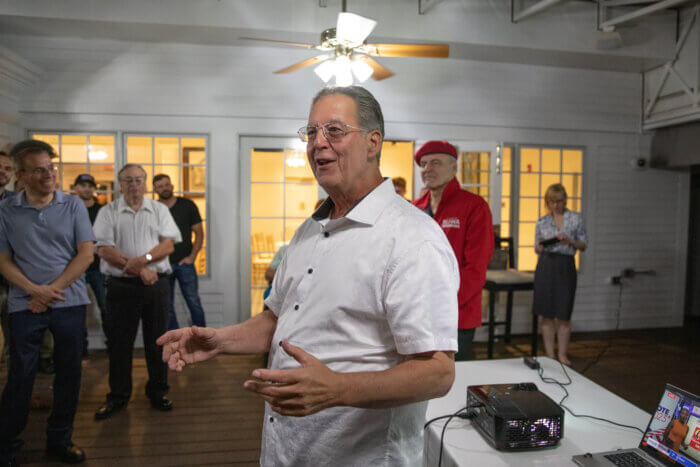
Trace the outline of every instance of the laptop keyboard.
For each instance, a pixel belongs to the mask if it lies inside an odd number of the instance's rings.
[[[643,458],[634,452],[624,452],[626,453],[604,455],[606,456],[603,456],[617,466],[628,467],[654,467],[654,465]]]

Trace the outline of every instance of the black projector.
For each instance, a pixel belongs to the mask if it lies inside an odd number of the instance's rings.
[[[498,450],[521,450],[555,446],[563,436],[564,420],[564,410],[546,395],[539,391],[534,383],[517,383],[515,384],[478,385],[467,387],[467,410],[472,416],[472,423],[485,439]]]

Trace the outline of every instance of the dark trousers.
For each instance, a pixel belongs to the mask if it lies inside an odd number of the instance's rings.
[[[175,281],[177,280],[191,316],[192,324],[202,327],[206,326],[205,318],[198,291],[198,279],[195,267],[191,264],[182,264],[184,265],[171,264],[173,272],[170,277],[170,300],[169,323],[169,329],[178,329],[179,325],[176,316],[174,307]]]
[[[458,346],[459,350],[455,355],[455,361],[466,361],[473,360],[473,342],[475,331],[475,329],[458,329]]]
[[[143,337],[149,381],[146,386],[146,395],[152,399],[160,398],[168,393],[167,374],[167,364],[162,361],[162,348],[156,345],[156,339],[167,331],[167,319],[169,307],[169,284],[167,276],[161,276],[156,284],[149,286],[145,285],[137,278],[132,279],[108,278],[106,282],[107,292],[107,312],[106,319],[108,331],[110,371],[109,376],[110,393],[107,395],[107,399],[124,405],[129,401],[132,390],[132,364],[134,343],[140,320],[142,323]]]
[[[86,283],[91,287],[100,311],[100,316],[102,324],[103,333],[107,336],[106,325],[106,316],[107,310],[105,292],[105,276],[97,269],[95,270],[87,270],[85,274]],[[86,349],[87,347],[87,327],[85,333]]]
[[[53,385],[54,401],[52,411],[48,419],[47,438],[47,445],[64,445],[71,440],[74,418],[78,402],[81,377],[81,359],[83,347],[82,335],[85,319],[86,305],[61,308],[49,308],[46,312],[34,314],[28,310],[9,314],[10,341],[10,361],[7,381],[0,402],[0,459],[10,459],[22,444],[17,438],[26,426],[35,376],[38,368],[39,349],[45,330],[49,329],[54,337],[54,360],[56,373]]]

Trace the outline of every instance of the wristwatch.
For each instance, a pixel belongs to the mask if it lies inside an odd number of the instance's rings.
[[[153,258],[151,254],[150,253],[146,253],[145,256],[145,260],[146,258],[147,263],[149,263],[151,262]]]

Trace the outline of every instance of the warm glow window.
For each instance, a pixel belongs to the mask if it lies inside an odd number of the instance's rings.
[[[132,163],[141,165],[147,173],[147,195],[157,199],[157,195],[153,191],[152,179],[154,175],[163,173],[169,176],[174,186],[174,195],[191,199],[197,206],[203,221],[204,239],[203,246],[199,253],[195,264],[198,274],[202,275],[207,273],[207,191],[206,163],[207,159],[206,137],[200,136],[166,136],[132,135],[127,134],[124,138],[125,144],[125,163]]]

